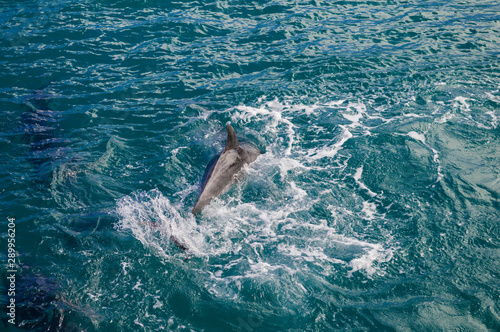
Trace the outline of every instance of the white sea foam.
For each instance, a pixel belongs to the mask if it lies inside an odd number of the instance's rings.
[[[459,96],[454,99],[455,102],[454,107],[459,107],[462,111],[467,112],[471,112],[470,105],[467,101],[471,99],[461,96]]]
[[[137,192],[129,196],[125,196],[118,201],[116,211],[120,219],[116,227],[121,230],[131,231],[135,238],[139,240],[143,245],[163,257],[170,257],[172,246],[170,239],[174,237],[180,242],[188,247],[190,251],[198,255],[204,255],[199,249],[200,244],[203,240],[201,234],[197,228],[196,222],[192,216],[184,217],[176,207],[159,191],[155,189],[149,192]]]
[[[435,149],[433,148],[429,148],[432,150],[433,154],[433,160],[437,165],[437,173],[438,177],[436,181],[437,182],[439,182],[443,177],[442,168],[439,156],[439,152]]]
[[[307,192],[304,190],[298,187],[295,182],[291,181],[290,184],[290,186],[288,190],[289,195],[293,196],[295,200],[299,201],[305,199],[303,198],[307,197]]]
[[[300,161],[299,160],[285,157],[281,158],[274,158],[274,156],[268,159],[268,164],[277,162],[277,164],[278,164],[282,175],[287,174],[288,171],[296,169],[300,169],[307,170],[311,169],[311,167],[306,166]]]
[[[433,121],[440,124],[446,123],[453,119],[471,124],[478,127],[478,128],[491,130],[492,129],[497,129],[499,120],[495,111],[487,111],[479,115],[475,107],[471,107],[471,102],[477,101],[471,97],[458,96],[451,100],[446,102],[439,101],[435,103],[445,106],[446,112]],[[495,91],[492,93],[487,93],[485,94],[492,102],[499,103],[499,98],[492,94],[499,91]],[[441,107],[432,113],[434,114],[439,114]],[[484,118],[483,114],[488,115]]]
[[[498,125],[499,120],[497,114],[496,116],[496,111],[489,111],[485,113],[488,114],[492,119],[491,126],[494,130],[495,129],[499,126]],[[500,97],[494,95],[493,93],[497,93],[500,91],[496,90],[491,93],[486,93],[489,99],[495,103],[500,104]]]
[[[382,245],[378,244],[364,244],[368,246],[367,248],[367,253],[362,256],[351,261],[348,265],[353,269],[349,272],[349,276],[352,276],[353,273],[360,270],[364,270],[368,276],[371,276],[378,271],[374,265],[375,262],[382,263],[390,261],[393,257],[393,253],[392,249],[385,249]],[[383,270],[379,272],[383,274]]]
[[[315,202],[307,197],[307,192],[292,181],[286,192],[292,201],[278,210],[250,203],[232,204],[231,198],[227,201],[218,198],[203,211],[205,221],[197,223],[191,215],[186,215],[157,190],[137,193],[119,200],[116,209],[120,219],[117,227],[124,231],[128,231],[146,247],[163,258],[171,259],[184,254],[170,241],[172,235],[187,246],[189,255],[200,257],[223,257],[229,254],[234,256],[236,260],[244,259],[252,269],[239,277],[251,278],[266,275],[278,270],[287,270],[291,273],[301,265],[300,261],[313,263],[324,269],[329,264],[339,264],[346,267],[350,267],[352,272],[364,269],[369,277],[377,271],[371,264],[383,262],[389,256],[388,252],[382,253],[381,245],[361,241],[337,234],[334,228],[323,223],[318,225],[298,218],[294,215],[301,211],[308,211]],[[276,262],[275,258],[260,255],[262,248],[274,242],[279,252],[286,256],[294,257],[295,262],[291,265]],[[334,252],[337,245],[352,247],[360,252],[349,258],[339,258],[326,252]],[[294,243],[282,242],[279,239],[285,239],[293,233]],[[234,282],[235,278],[221,282]],[[214,280],[221,277],[214,274]],[[302,238],[295,234],[304,234]]]
[[[272,101],[257,107],[239,106],[226,111],[235,124],[252,122],[252,126],[259,128],[259,139],[265,140],[266,152],[244,171],[250,175],[233,187],[229,194],[223,195],[204,208],[199,219],[192,216],[187,202],[197,189],[189,185],[168,198],[156,189],[146,192],[136,192],[117,201],[116,211],[119,217],[117,228],[129,232],[146,247],[159,256],[168,259],[182,259],[186,255],[172,243],[172,238],[188,248],[187,255],[201,258],[207,262],[206,273],[208,277],[207,288],[216,295],[231,297],[236,296],[242,278],[271,278],[283,271],[290,274],[307,271],[310,264],[326,274],[340,267],[350,275],[356,271],[364,271],[370,278],[380,270],[380,264],[389,261],[393,250],[384,249],[385,245],[367,242],[338,234],[334,221],[316,220],[310,217],[310,212],[315,205],[321,204],[321,199],[332,195],[332,189],[324,189],[317,192],[314,181],[303,181],[315,172],[322,171],[322,181],[329,182],[329,173],[338,169],[340,165],[347,166],[347,158],[339,162],[323,162],[327,157],[336,160],[338,153],[350,139],[370,133],[363,121],[370,118],[363,103],[347,103],[343,100],[310,106]],[[320,117],[324,107],[337,109],[344,123],[338,125],[342,132],[321,146],[305,149],[301,137],[296,134],[295,117]],[[379,217],[374,203],[364,202],[361,212],[356,213],[359,217],[369,221]],[[268,196],[249,198],[245,196],[251,186],[260,186],[271,192]],[[356,171],[354,178],[359,187],[373,197],[378,196],[361,182],[363,167]],[[183,147],[172,150],[170,163],[183,163],[175,157]],[[344,208],[345,213],[335,215],[336,220],[340,220],[345,216],[353,217],[354,213]]]
[[[344,100],[338,100],[336,101],[332,101],[324,103],[323,105],[327,107],[337,107],[341,105],[346,101]]]
[[[282,104],[276,101],[266,103],[265,107],[254,108],[256,107],[242,106],[235,107],[236,112],[233,113],[232,117],[232,121],[236,122],[241,119],[244,122],[249,122],[250,120],[257,121],[263,121],[266,123],[264,133],[270,132],[276,134],[278,131],[278,126],[285,126],[285,130],[288,140],[288,144],[285,150],[285,155],[291,155],[293,144],[295,140],[295,134],[294,127],[295,127],[288,117],[282,115],[286,112],[295,112],[300,109],[304,109],[308,112],[312,112],[313,108],[309,107],[300,107],[296,106],[292,107],[286,104]]]
[[[496,89],[498,90],[495,90],[491,92],[487,92],[486,94],[490,99],[491,100],[495,102],[500,103],[500,96],[496,96],[493,94],[498,94],[500,91],[500,90]]]
[[[372,197],[378,196],[377,195],[377,194],[370,190],[365,184],[360,181],[362,174],[363,170],[363,166],[360,166],[356,171],[355,175],[353,177],[358,185],[360,189],[364,190]]]
[[[438,119],[434,120],[435,123],[440,123],[442,124],[447,122],[453,118],[454,117],[454,113],[448,111]]]
[[[498,125],[499,120],[494,111],[489,111],[484,114],[488,114],[492,119],[492,123],[491,127],[494,129],[495,129],[499,126]]]
[[[341,150],[344,143],[354,136],[350,132],[345,126],[339,125],[343,131],[331,146],[322,146],[322,147],[309,150],[307,157],[310,160],[316,160],[324,158],[331,158],[335,157],[339,150]]]
[[[425,136],[414,131],[412,131],[407,134],[407,135],[414,139],[419,141],[425,144]]]
[[[345,111],[342,114],[343,117],[352,122],[348,126],[352,128],[358,127],[363,125],[359,121],[364,117],[366,117],[366,108],[365,104],[361,103],[352,103],[350,102],[347,106]]]
[[[319,264],[323,262],[328,262],[334,264],[347,265],[345,261],[331,257],[324,252],[324,248],[318,247],[308,246],[304,248],[299,248],[295,245],[292,244],[280,243],[277,248],[279,252],[285,255],[293,257],[298,260],[302,260],[307,262]]]
[[[377,211],[376,210],[376,205],[372,202],[368,202],[364,201],[363,203],[363,207],[362,212],[364,212],[366,216],[366,219],[371,220],[373,220]]]
[[[407,135],[412,138],[420,142],[426,147],[432,151],[433,155],[433,162],[438,165],[437,166],[437,174],[438,176],[436,182],[438,182],[443,178],[442,169],[439,156],[439,152],[435,149],[430,146],[426,143],[425,135],[427,131],[423,134],[418,133],[414,131],[410,131]]]
[[[459,96],[452,100],[452,107],[457,108],[461,111],[461,116],[465,121],[478,127],[478,128],[490,130],[492,129],[496,129],[498,125],[498,119],[494,111],[489,111],[482,113],[488,115],[491,119],[489,122],[482,114],[478,116],[476,108],[471,109],[470,101],[475,101],[475,99]],[[444,123],[450,119],[454,115],[448,111],[443,117],[436,122],[440,123]],[[495,96],[491,94],[485,93],[491,100],[495,101]]]

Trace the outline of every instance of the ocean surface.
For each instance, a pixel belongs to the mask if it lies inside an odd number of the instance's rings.
[[[2,331],[500,331],[500,2],[489,1],[148,1],[10,1],[0,1],[0,232]],[[208,162],[225,147],[227,123],[233,125],[240,140],[254,144],[264,153],[244,170],[244,178],[195,216],[191,214]],[[15,297],[8,295],[8,229],[15,229]],[[7,303],[15,298],[15,324],[9,322]],[[185,252],[170,240],[172,235],[188,247]]]

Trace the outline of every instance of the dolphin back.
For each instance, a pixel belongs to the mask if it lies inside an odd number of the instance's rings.
[[[199,212],[202,208],[210,203],[214,198],[219,196],[223,192],[239,178],[242,169],[245,164],[249,164],[254,161],[261,153],[259,149],[249,144],[239,144],[236,134],[231,125],[226,126],[228,136],[226,145],[224,150],[219,156],[212,159],[207,168],[203,182],[202,190],[192,211],[193,215]]]
[[[221,153],[218,154],[212,158],[206,168],[203,178],[201,187],[204,188],[206,185],[211,176],[217,162],[221,155]]]

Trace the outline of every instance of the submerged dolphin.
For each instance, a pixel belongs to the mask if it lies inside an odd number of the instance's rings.
[[[231,125],[227,125],[227,142],[225,148],[218,158],[214,158],[207,168],[202,186],[202,190],[194,207],[191,212],[195,214],[217,197],[226,189],[238,179],[241,174],[241,170],[245,164],[251,164],[261,154],[260,150],[253,146],[248,144],[239,144],[235,131]]]
[[[68,153],[67,149],[67,140],[62,137],[61,133],[62,129],[60,123],[62,119],[62,112],[53,110],[50,107],[51,95],[41,90],[27,98],[25,102],[28,110],[21,114],[21,129],[24,133],[23,138],[24,143],[29,146],[29,152],[26,157],[32,164],[36,175],[33,180],[38,183],[44,183],[53,181],[53,173],[64,160]]]

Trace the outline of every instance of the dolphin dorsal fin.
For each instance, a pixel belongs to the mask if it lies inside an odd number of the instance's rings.
[[[224,151],[225,152],[231,149],[234,149],[239,147],[239,143],[234,130],[232,126],[228,124],[226,127],[227,131],[227,142]]]

